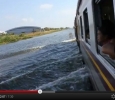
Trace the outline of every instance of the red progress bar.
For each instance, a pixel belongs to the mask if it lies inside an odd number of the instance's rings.
[[[0,90],[0,94],[38,94],[38,90]]]

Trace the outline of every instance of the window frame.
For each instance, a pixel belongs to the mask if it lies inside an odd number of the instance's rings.
[[[90,43],[90,28],[89,28],[89,16],[88,16],[88,9],[86,7],[85,10],[83,11],[83,19],[84,19],[84,34],[85,34],[85,40],[88,45],[91,45],[91,43]],[[88,35],[89,35],[89,38],[87,38],[87,36],[86,36],[86,30],[88,29],[89,30],[89,34]],[[87,16],[85,14],[87,12]],[[86,19],[88,23],[86,23]],[[86,27],[88,27],[87,29]],[[86,18],[87,17],[87,19]],[[88,26],[87,25],[88,25]]]
[[[95,32],[96,32],[95,34],[95,37],[97,37],[97,28],[96,25],[98,24],[96,23],[96,18],[98,21],[97,22],[99,22],[99,26],[101,26],[103,24],[101,22],[102,19],[101,19],[101,13],[100,13],[100,10],[99,7],[101,6],[99,5],[101,1],[103,1],[103,0],[94,0],[94,2],[93,2],[93,7],[95,11],[95,13],[94,12]],[[98,56],[102,57],[104,59],[104,61],[107,61],[112,67],[114,67],[115,70],[115,61],[113,60],[110,57],[108,57],[108,55],[104,54],[101,52],[101,48],[103,48],[97,43],[97,39],[96,39],[96,48],[97,48],[97,54],[98,54]],[[113,10],[114,10],[114,26],[115,26],[115,0],[112,0],[113,1]],[[98,8],[96,8],[96,5]],[[97,17],[95,18],[95,16],[97,16]],[[97,9],[96,11],[95,9]],[[98,14],[96,15],[96,14]],[[104,0],[105,1],[105,0]],[[98,15],[98,16],[97,15]]]
[[[80,19],[80,28],[81,38],[83,39],[84,38],[83,29],[83,20],[81,15],[79,19]]]

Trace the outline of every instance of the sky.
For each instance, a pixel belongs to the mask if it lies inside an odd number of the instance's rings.
[[[0,31],[5,31],[16,27],[25,26],[37,26],[42,28],[47,27],[73,27],[74,25],[74,21],[77,5],[78,0],[0,0]]]

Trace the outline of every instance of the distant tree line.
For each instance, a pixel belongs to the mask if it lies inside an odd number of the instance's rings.
[[[53,30],[60,30],[65,29],[69,29],[69,27],[65,27],[64,29],[64,27],[56,28],[55,28],[46,27],[42,29],[46,31]]]

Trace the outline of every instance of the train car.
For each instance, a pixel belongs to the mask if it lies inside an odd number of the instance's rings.
[[[76,38],[78,45],[83,56],[83,59],[89,70],[90,74],[91,81],[93,85],[95,91],[115,91],[115,60],[113,60],[107,55],[102,53],[101,50],[102,46],[97,42],[97,28],[102,25],[102,20],[107,19],[114,23],[115,23],[115,0],[78,0],[78,1],[74,23]]]

